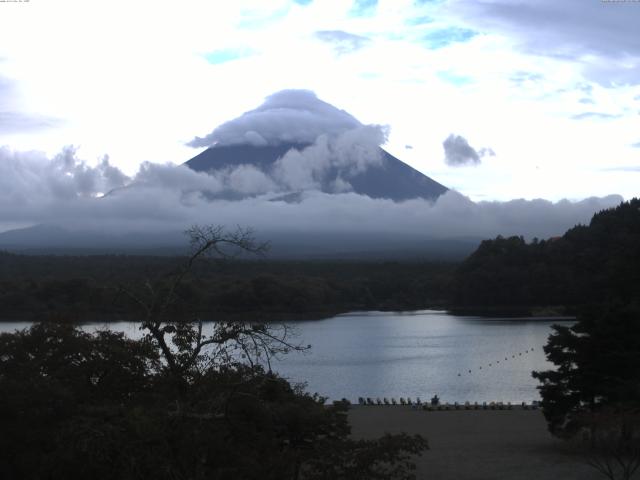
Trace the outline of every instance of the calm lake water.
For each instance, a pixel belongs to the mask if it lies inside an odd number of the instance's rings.
[[[358,397],[420,397],[424,400],[436,394],[444,401],[504,401],[519,402],[539,399],[535,381],[531,376],[532,370],[546,370],[553,366],[546,361],[542,348],[551,332],[550,326],[557,321],[454,316],[441,311],[419,311],[415,312],[368,312],[344,314],[325,320],[289,322],[295,327],[299,344],[312,344],[311,350],[303,353],[292,353],[273,363],[273,368],[294,382],[307,382],[308,390],[336,400],[343,397],[356,401]],[[106,328],[125,332],[132,337],[140,336],[135,323],[89,324],[86,329]],[[0,332],[28,327],[29,323],[0,323]]]

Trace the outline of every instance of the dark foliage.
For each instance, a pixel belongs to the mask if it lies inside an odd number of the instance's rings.
[[[576,226],[560,237],[526,243],[522,237],[498,238],[482,242],[478,249],[456,270],[453,283],[453,304],[457,306],[566,306],[573,307],[615,299],[625,304],[638,297],[640,290],[640,199],[634,199],[615,208],[596,213],[588,226]]]
[[[587,309],[574,326],[554,326],[554,331],[545,347],[547,358],[556,366],[555,370],[534,373],[534,377],[540,380],[541,384],[539,388],[543,399],[543,409],[552,433],[562,436],[573,436],[583,425],[582,419],[585,413],[593,413],[605,408],[617,407],[622,408],[626,405],[640,405],[640,308],[638,304],[626,305],[611,304]]]
[[[203,259],[192,268],[192,275],[182,283],[178,293],[184,301],[179,305],[188,305],[207,319],[227,318],[231,315],[260,319],[329,316],[339,312],[362,309],[399,310],[440,306],[446,303],[452,264],[429,262],[371,262],[236,260]],[[152,279],[156,282],[168,284],[167,272],[178,271],[185,261],[186,257],[100,256],[35,256],[17,255],[0,252],[0,319],[26,318],[31,319],[62,318],[77,322],[95,318],[112,318],[116,315],[129,316],[137,309],[131,299],[119,294],[119,285],[140,285]]]
[[[246,322],[215,322],[207,332],[199,319],[188,322],[174,316],[176,306],[186,303],[180,291],[198,259],[212,253],[226,257],[236,250],[259,253],[265,248],[254,241],[250,231],[241,229],[230,233],[219,227],[195,227],[189,231],[193,252],[186,262],[158,282],[152,280],[133,287],[120,285],[120,292],[133,303],[141,320],[142,340],[136,341],[109,331],[87,334],[68,324],[40,323],[23,332],[0,335],[0,460],[0,478],[17,479],[229,479],[344,479],[363,478],[413,479],[411,458],[428,448],[421,436],[389,435],[375,441],[351,440],[344,402],[326,406],[323,398],[306,393],[269,371],[271,356],[305,348],[291,342],[287,328]]]
[[[29,331],[0,335],[0,420],[2,432],[0,450],[0,477],[5,478],[64,478],[63,473],[55,474],[59,470],[71,472],[72,468],[68,462],[82,464],[80,456],[73,458],[72,450],[87,451],[96,448],[95,455],[109,455],[108,450],[102,450],[102,444],[119,435],[123,406],[140,401],[152,387],[151,373],[158,367],[158,355],[149,343],[128,340],[121,334],[104,331],[91,336],[68,325],[36,324]],[[84,465],[81,470],[91,467]]]
[[[29,331],[0,336],[0,477],[8,479],[91,478],[95,479],[184,478],[284,479],[289,478],[412,478],[410,457],[423,451],[427,444],[420,437],[388,436],[376,441],[350,440],[345,403],[326,407],[322,398],[309,395],[256,365],[223,364],[193,372],[179,390],[167,365],[159,361],[159,352],[148,340],[132,341],[111,332],[83,333],[70,325],[35,324]]]

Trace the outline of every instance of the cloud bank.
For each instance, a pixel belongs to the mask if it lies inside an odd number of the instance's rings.
[[[196,172],[184,166],[145,163],[133,177],[127,177],[104,158],[94,167],[77,158],[74,149],[68,148],[52,159],[35,152],[15,152],[3,147],[0,151],[0,226],[18,222],[55,224],[71,229],[116,233],[179,231],[195,223],[251,226],[259,232],[290,232],[350,234],[393,234],[433,238],[476,237],[487,238],[501,234],[543,238],[560,234],[575,224],[588,222],[594,212],[616,205],[622,200],[618,195],[577,201],[515,200],[507,202],[474,202],[454,191],[449,191],[434,202],[411,200],[401,203],[371,198],[350,192],[330,194],[311,189],[301,193],[297,203],[286,202],[264,185],[260,175],[250,170],[239,170],[215,176]],[[214,199],[206,192],[216,192],[226,188],[265,190],[262,194],[236,201]]]
[[[69,146],[52,158],[38,152],[22,152],[0,147],[0,231],[16,225],[52,224],[72,230],[116,234],[139,233],[149,234],[181,231],[193,224],[245,225],[269,235],[291,232],[310,234],[354,235],[373,239],[388,236],[413,239],[488,238],[501,234],[543,238],[560,234],[577,223],[586,223],[596,211],[616,205],[622,200],[619,196],[553,203],[545,200],[516,200],[508,202],[474,202],[452,190],[432,201],[417,199],[401,202],[358,195],[352,191],[350,179],[370,168],[384,168],[380,146],[386,142],[388,129],[379,125],[364,125],[346,112],[318,99],[313,92],[302,90],[285,90],[272,95],[260,107],[222,125],[206,136],[192,141],[193,146],[250,144],[254,146],[296,144],[305,148],[289,150],[264,170],[250,164],[231,164],[213,171],[197,172],[183,165],[143,163],[134,175],[127,176],[103,157],[94,166],[78,157],[75,149]],[[490,148],[474,149],[463,136],[451,134],[443,143],[447,163],[452,166],[477,165],[483,156],[494,155]]]
[[[387,142],[389,128],[381,125],[363,125],[350,115],[317,98],[314,93],[306,90],[284,90],[269,96],[260,107],[222,125],[204,138],[195,140],[190,144],[204,146],[212,144],[217,147],[233,145],[272,146],[283,144],[297,146],[286,151],[274,164],[243,165],[232,169],[225,165],[207,172],[219,179],[221,187],[218,191],[224,190],[229,198],[273,192],[284,193],[295,191],[316,190],[333,193],[352,191],[349,179],[373,167],[384,167],[381,146]]]
[[[624,1],[540,0],[529,2],[510,0],[463,0],[455,3],[453,8],[464,20],[479,27],[507,34],[519,40],[520,46],[526,52],[570,60],[584,64],[585,75],[603,85],[620,84],[640,84],[640,38],[637,34],[637,27],[640,20],[640,9],[635,1]],[[583,62],[587,57],[595,57],[597,61]]]

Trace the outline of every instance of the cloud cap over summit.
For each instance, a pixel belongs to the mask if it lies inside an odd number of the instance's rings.
[[[281,194],[310,190],[334,193],[353,192],[373,198],[383,198],[400,201],[416,198],[433,200],[447,191],[447,188],[394,157],[380,147],[387,142],[389,127],[376,124],[364,125],[348,113],[318,99],[313,92],[306,90],[283,90],[268,97],[261,106],[221,125],[204,138],[198,138],[190,144],[210,147],[186,163],[192,169],[218,176],[222,174],[235,180],[224,184],[241,184],[247,187],[241,193],[224,191],[220,193],[224,198],[239,198],[269,192]]]
[[[255,146],[278,145],[285,143],[312,144],[321,134],[336,135],[363,125],[358,120],[348,113],[317,98],[316,94],[309,90],[287,89],[275,93],[267,97],[264,103],[256,109],[246,112],[239,117],[222,124],[203,137],[195,137],[188,145],[195,147],[208,147],[214,145],[232,145],[247,144]]]

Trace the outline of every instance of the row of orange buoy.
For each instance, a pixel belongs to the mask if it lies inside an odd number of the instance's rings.
[[[524,354],[530,353],[534,351],[533,347],[530,348],[522,352],[521,352],[511,355],[511,359],[514,359],[523,355]],[[495,363],[495,365],[500,364],[501,360],[496,361],[488,364],[487,367],[492,367]],[[508,361],[510,357],[506,356],[505,355],[504,360],[504,361]],[[483,366],[479,366],[477,370],[482,370]],[[470,374],[472,373],[472,369],[469,369],[468,372]],[[459,372],[458,375],[459,377],[463,374]]]

